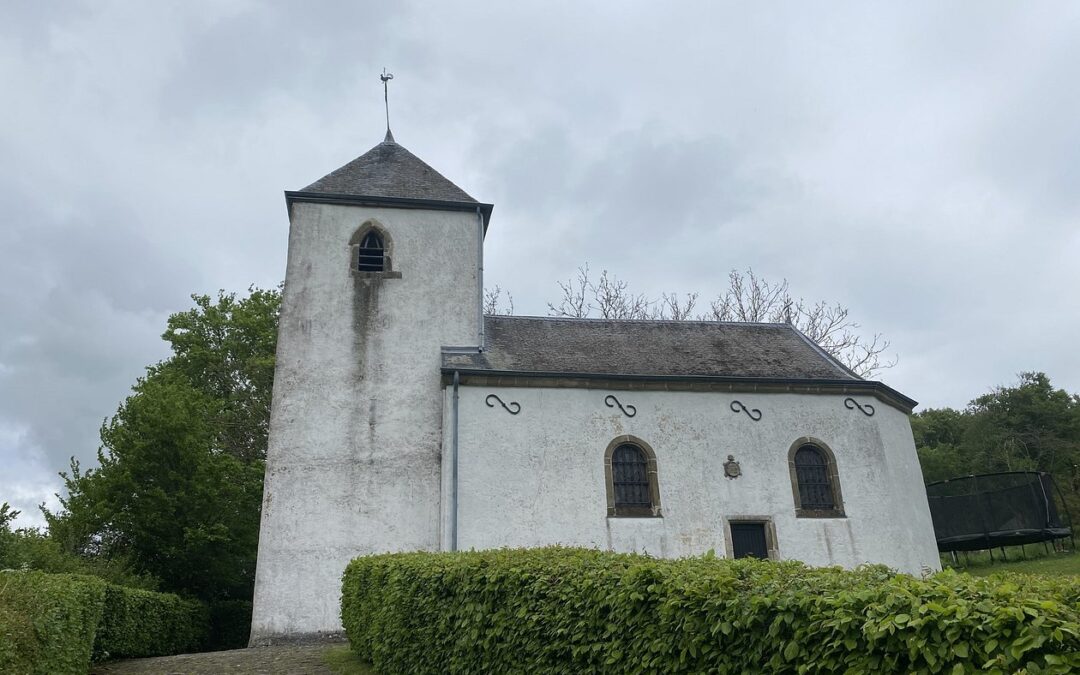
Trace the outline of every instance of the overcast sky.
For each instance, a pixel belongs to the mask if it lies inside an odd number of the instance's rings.
[[[844,303],[868,333],[885,333],[901,361],[881,379],[929,407],[957,406],[1024,370],[1044,370],[1058,386],[1080,392],[1080,227],[1080,3],[875,3],[441,2],[93,2],[6,2],[0,21],[0,367],[0,498],[24,510],[23,524],[41,523],[34,505],[52,499],[70,455],[93,464],[101,421],[113,413],[145,366],[168,355],[160,336],[168,313],[189,307],[189,294],[274,286],[284,277],[288,221],[282,191],[300,188],[379,143],[384,131],[380,71],[390,68],[392,127],[399,142],[478,199],[496,204],[486,244],[486,281],[512,290],[518,314],[539,314],[583,261],[626,278],[639,292],[721,291],[730,268],[752,268],[767,279],[788,279],[796,296]]]

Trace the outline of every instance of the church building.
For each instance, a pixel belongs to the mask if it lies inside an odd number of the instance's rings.
[[[346,564],[356,556],[393,551],[446,551],[560,544],[671,557],[705,554],[801,560],[812,565],[879,563],[912,574],[940,567],[926,494],[907,416],[916,402],[883,384],[859,377],[789,324],[581,319],[483,315],[483,243],[493,212],[400,145],[388,131],[384,142],[301,190],[285,192],[290,225],[286,280],[282,304],[254,600],[252,645],[340,632],[340,580]]]

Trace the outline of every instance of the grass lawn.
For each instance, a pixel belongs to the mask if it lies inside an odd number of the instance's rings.
[[[369,664],[361,660],[355,653],[351,651],[348,645],[337,645],[328,649],[324,654],[325,661],[337,675],[376,675],[374,671]]]
[[[954,565],[949,556],[942,556],[942,564],[976,576],[987,576],[993,574],[1007,572],[1057,576],[1066,575],[1080,575],[1080,554],[1071,551],[1062,553],[1052,551],[1048,554],[1040,547],[1029,545],[1024,552],[1020,547],[1006,547],[1007,561],[1003,561],[999,549],[995,551],[994,562],[990,560],[988,553],[984,551],[968,554],[959,554],[959,565]],[[1027,560],[1022,557],[1026,554]]]

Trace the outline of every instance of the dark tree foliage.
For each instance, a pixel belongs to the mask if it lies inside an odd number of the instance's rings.
[[[78,555],[66,549],[46,532],[35,528],[12,528],[11,523],[21,512],[11,509],[7,502],[0,504],[0,570],[7,569],[34,570],[50,573],[78,574],[96,576],[118,585],[154,590],[157,586],[157,580],[151,576],[134,572],[132,562],[125,556],[99,556],[89,557]]]
[[[69,551],[88,558],[123,557],[139,572],[159,579],[161,589],[209,600],[250,599],[253,584],[280,298],[280,291],[252,289],[246,298],[221,292],[216,299],[193,295],[194,308],[171,316],[163,338],[171,343],[174,355],[148,369],[116,414],[102,425],[98,467],[83,471],[75,460],[64,477],[67,494],[58,513],[45,512],[51,537]]]
[[[970,402],[964,411],[949,409],[930,409],[911,416],[912,427],[925,479],[930,482],[962,475],[1019,470],[1039,470],[1051,473],[1064,494],[1066,502],[1074,515],[1080,516],[1080,396],[1055,388],[1043,372],[1020,373],[1018,384],[1010,387],[1000,386]]]
[[[974,473],[972,460],[965,452],[962,440],[970,419],[964,412],[948,408],[924,410],[911,416],[911,425],[925,480],[929,482]]]

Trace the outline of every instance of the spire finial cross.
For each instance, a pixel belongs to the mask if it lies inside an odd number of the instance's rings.
[[[384,100],[386,111],[387,139],[393,139],[390,130],[388,100],[388,82],[394,78],[393,74],[387,72],[386,68],[384,66],[383,73],[379,76],[384,86]]]

